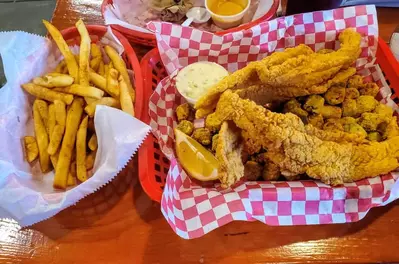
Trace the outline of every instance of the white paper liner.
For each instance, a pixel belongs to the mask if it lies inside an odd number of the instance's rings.
[[[81,199],[111,181],[126,165],[142,143],[150,131],[150,127],[120,110],[105,106],[97,106],[94,120],[98,139],[98,149],[92,176],[87,181],[65,191],[54,190],[52,186],[54,175],[53,171],[44,175],[40,171],[38,161],[32,168],[24,158],[23,148],[21,138],[27,135],[34,135],[34,131],[32,119],[32,105],[34,97],[24,92],[20,85],[29,81],[34,77],[41,75],[55,68],[57,64],[62,58],[59,51],[52,42],[45,38],[24,32],[0,32],[0,51],[3,61],[5,74],[7,81],[6,85],[0,89],[0,218],[11,218],[15,220],[22,226],[27,226],[49,218],[64,209],[76,203]],[[123,52],[123,48],[109,31],[100,42],[115,46],[119,52]],[[74,52],[78,51],[78,47],[73,47]]]

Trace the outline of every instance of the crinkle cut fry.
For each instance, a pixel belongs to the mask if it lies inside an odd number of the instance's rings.
[[[279,166],[282,174],[290,176],[305,173],[311,177],[333,185],[337,185],[390,172],[398,167],[399,149],[399,136],[393,137],[383,142],[375,142],[364,144],[356,144],[323,140],[316,136],[308,133],[306,127],[298,117],[292,114],[280,114],[271,112],[251,101],[242,99],[237,94],[227,91],[222,94],[214,114],[221,121],[230,120],[243,130],[243,138],[251,140],[254,147],[264,148],[274,155],[267,156],[272,162]]]

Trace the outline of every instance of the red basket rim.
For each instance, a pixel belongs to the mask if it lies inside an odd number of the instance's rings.
[[[248,29],[264,21],[271,19],[277,11],[281,0],[273,0],[273,3],[268,12],[261,17],[253,21],[244,24],[237,27],[221,31],[215,32],[215,34],[220,35],[224,35],[230,33]],[[121,32],[126,35],[133,35],[144,39],[151,40],[155,40],[156,39],[154,34],[141,32],[126,28],[122,26],[114,24],[111,24],[111,27]],[[114,0],[103,0],[101,7],[101,11],[103,18],[104,16],[105,8],[108,4],[112,4]]]
[[[115,36],[120,42],[124,49],[124,53],[125,53],[134,73],[134,83],[136,94],[135,104],[134,106],[135,108],[136,118],[142,119],[143,111],[143,79],[140,64],[136,54],[134,50],[127,39],[119,32],[111,28],[112,32]],[[90,35],[95,35],[101,38],[107,31],[107,26],[99,25],[85,25]],[[61,31],[61,33],[66,40],[76,37],[78,34],[76,27],[72,26]]]

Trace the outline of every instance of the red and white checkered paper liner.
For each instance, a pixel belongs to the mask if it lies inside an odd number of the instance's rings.
[[[270,225],[297,225],[353,222],[362,219],[372,207],[385,205],[399,197],[399,184],[395,184],[399,173],[395,173],[334,187],[315,181],[271,182],[241,182],[226,190],[222,190],[218,184],[203,184],[190,179],[182,169],[175,157],[173,149],[174,138],[173,129],[176,125],[175,108],[185,100],[176,92],[173,79],[179,68],[198,61],[212,61],[221,64],[231,72],[244,67],[248,62],[262,59],[272,52],[304,43],[316,50],[323,48],[338,48],[337,34],[346,28],[354,28],[362,34],[362,53],[356,64],[359,73],[365,76],[365,81],[376,81],[381,88],[379,96],[380,100],[394,107],[397,105],[388,98],[391,91],[386,83],[378,65],[373,65],[377,46],[378,27],[375,6],[358,6],[296,15],[265,22],[245,31],[229,34],[221,37],[194,29],[168,23],[150,22],[147,27],[156,33],[159,51],[163,62],[170,76],[160,82],[150,99],[149,110],[152,128],[163,152],[171,161],[161,203],[161,210],[172,228],[179,236],[188,239],[200,237],[216,228],[235,220],[253,221],[257,220]]]

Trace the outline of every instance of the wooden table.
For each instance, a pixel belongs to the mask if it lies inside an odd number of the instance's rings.
[[[314,226],[273,227],[257,222],[235,222],[218,229],[203,237],[195,240],[184,240],[175,235],[161,214],[159,205],[149,200],[138,183],[136,166],[133,164],[106,187],[84,199],[76,205],[47,220],[28,228],[22,229],[13,221],[0,221],[0,263],[69,263],[94,263],[98,264],[107,263],[239,263],[265,263],[269,262],[298,263],[375,263],[399,261],[399,254],[396,248],[399,236],[399,201],[382,208],[375,208],[360,222],[349,224]],[[79,17],[88,23],[103,23],[99,10],[101,2],[97,0],[59,0],[54,13],[53,22],[60,29],[72,26]],[[379,9],[380,34],[384,40],[388,41],[391,34],[399,22],[399,9]],[[142,54],[148,49],[141,47],[134,47]]]

